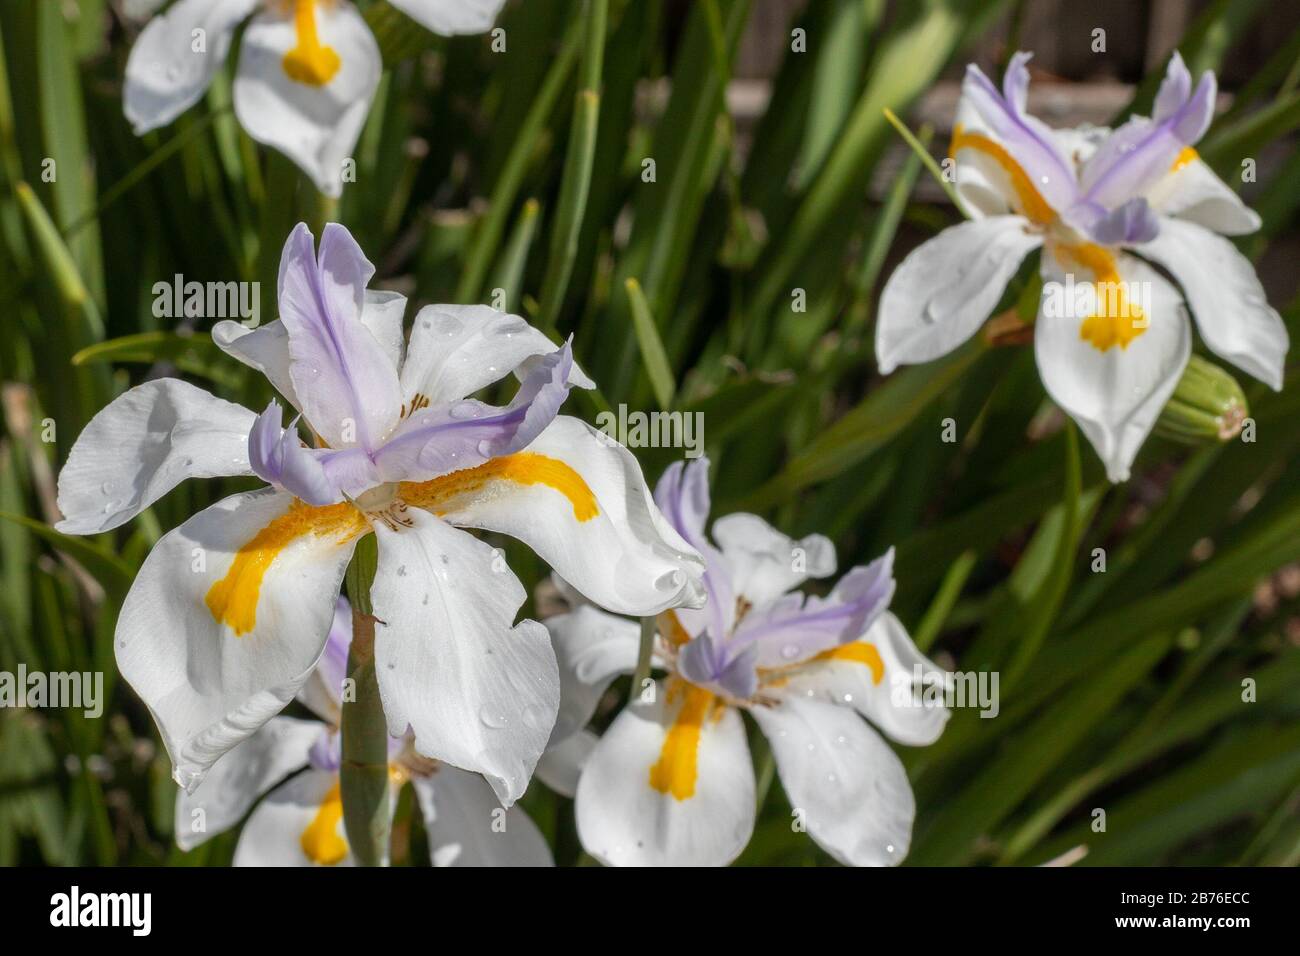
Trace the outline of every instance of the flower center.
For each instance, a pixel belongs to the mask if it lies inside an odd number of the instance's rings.
[[[339,70],[341,63],[338,53],[331,47],[321,44],[318,33],[316,19],[316,0],[294,0],[294,24],[298,43],[283,56],[282,65],[285,72],[292,80],[310,86],[320,87],[328,83]]]

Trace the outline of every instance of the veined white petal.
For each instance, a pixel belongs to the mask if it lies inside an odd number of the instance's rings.
[[[635,671],[640,639],[640,626],[632,620],[607,613],[589,605],[583,605],[563,614],[546,619],[545,624],[551,635],[558,663],[561,690],[559,713],[551,739],[553,743],[566,739],[586,726],[593,716],[597,705],[612,681],[618,676]]]
[[[273,717],[250,737],[217,760],[201,784],[191,794],[181,790],[176,799],[174,829],[177,844],[183,850],[189,850],[239,822],[259,797],[288,775],[307,765],[309,749],[327,729],[321,722],[279,716]]]
[[[798,586],[809,578],[824,578],[834,574],[837,565],[834,544],[822,534],[812,534],[796,541],[776,529],[759,516],[746,513],[733,513],[716,519],[711,533],[721,548],[724,559],[731,571],[734,591],[756,608],[765,605]]]
[[[987,319],[1027,254],[1041,244],[1041,236],[1028,230],[1028,220],[1010,214],[969,221],[950,227],[909,253],[889,279],[881,295],[876,335],[876,353],[880,372],[887,374],[899,365],[927,362],[949,353],[970,338]]]
[[[416,396],[422,396],[433,406],[462,399],[514,372],[521,382],[533,366],[528,360],[553,354],[559,347],[541,332],[520,318],[482,305],[430,305],[421,309],[414,320],[408,353],[401,374],[402,397],[408,408]],[[575,366],[570,372],[569,380],[580,387],[593,388],[591,380]]]
[[[138,136],[169,123],[200,99],[228,55],[236,26],[256,8],[259,0],[179,0],[174,5],[148,23],[132,47],[126,68],[123,98],[125,115]]]
[[[406,511],[410,527],[395,531],[377,524],[379,556],[372,598],[376,623],[375,655],[378,680],[391,735],[397,736],[412,728],[419,753],[486,776],[503,804],[509,806],[522,795],[553,727],[559,702],[559,678],[546,628],[534,621],[512,622],[527,595],[496,549],[420,509]]]
[[[192,791],[215,761],[277,714],[299,690],[322,653],[334,614],[336,598],[358,535],[367,527],[350,504],[313,509],[296,503],[288,494],[267,490],[231,496],[204,510],[161,538],[145,561],[126,598],[119,617],[114,642],[119,670],[152,712],[172,760],[178,783]]]
[[[183,381],[167,378],[147,382],[122,394],[99,412],[78,438],[58,479],[58,505],[65,518],[56,527],[67,534],[92,534],[116,528],[139,514],[186,478],[251,475],[247,437],[256,417],[252,411],[225,401]]]
[[[886,866],[899,864],[909,849],[915,802],[904,768],[892,750],[854,711],[814,698],[785,693],[775,706],[755,708],[751,711],[769,741],[783,787],[794,810],[815,842],[843,864],[855,866]]]
[[[315,3],[315,22],[319,43],[337,55],[337,71],[321,84],[295,80],[286,72],[285,57],[300,44],[293,19],[273,10],[254,16],[242,39],[233,94],[235,112],[242,126],[254,139],[283,153],[296,163],[325,195],[338,198],[343,188],[343,162],[352,155],[380,79],[382,66],[379,48],[363,18],[350,3]]]
[[[444,36],[481,33],[489,30],[506,0],[392,0],[392,5],[429,30]]]
[[[1190,354],[1191,329],[1177,291],[1145,262],[1121,253],[1114,257],[1116,275],[1128,290],[1142,290],[1149,303],[1140,314],[1107,319],[1080,315],[1075,308],[1052,308],[1054,284],[1064,282],[1063,266],[1051,251],[1043,251],[1044,292],[1035,329],[1035,354],[1045,390],[1076,422],[1097,451],[1112,482],[1126,481],[1134,458],[1178,382]],[[1145,327],[1124,345],[1110,339],[1106,323],[1146,322]],[[1076,285],[1093,282],[1094,275],[1084,268],[1073,274]],[[1083,333],[1097,323],[1096,340]]]
[[[412,783],[422,812],[434,866],[488,866],[545,867],[555,865],[550,849],[535,823],[518,805],[506,809],[501,806],[491,788],[480,775],[441,764],[430,775],[412,777]]]
[[[752,834],[755,814],[755,783],[743,722],[735,708],[712,709],[720,704],[708,692],[679,683],[668,693],[660,684],[654,702],[639,700],[622,710],[589,757],[578,785],[575,810],[580,838],[586,851],[608,866],[726,866],[740,854]]]
[[[599,740],[593,732],[583,729],[555,743],[550,744],[539,761],[535,773],[536,778],[558,794],[570,798],[575,796],[582,770]]]
[[[366,289],[360,318],[362,323],[371,333],[391,359],[395,370],[400,372],[405,360],[404,316],[407,298],[398,292]]]
[[[674,607],[702,603],[702,560],[665,520],[654,504],[636,459],[628,450],[579,420],[560,415],[521,453],[486,463],[481,471],[454,472],[444,483],[456,493],[440,496],[441,478],[425,484],[424,504],[454,524],[506,533],[528,544],[563,578],[592,601],[613,612],[646,617]]]
[[[941,734],[950,714],[942,702],[927,702],[925,690],[944,687],[945,673],[921,654],[912,642],[903,625],[891,612],[885,611],[860,639],[836,648],[803,667],[780,685],[790,695],[813,695],[853,709],[870,720],[891,739],[906,745],[921,746],[933,743]]]
[[[1148,190],[1147,198],[1154,210],[1164,215],[1197,224],[1220,234],[1234,236],[1252,233],[1259,229],[1262,220],[1198,155],[1177,161],[1171,170]]]
[[[1281,390],[1290,336],[1278,312],[1268,304],[1265,293],[1251,263],[1228,240],[1193,222],[1163,219],[1159,236],[1136,250],[1165,268],[1181,285],[1198,328],[1210,349],[1276,390]]]

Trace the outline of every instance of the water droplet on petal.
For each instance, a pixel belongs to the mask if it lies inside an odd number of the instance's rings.
[[[509,722],[507,717],[503,714],[485,705],[480,711],[479,715],[482,723],[487,727],[491,729],[501,729],[507,726]]]
[[[466,400],[457,403],[450,408],[449,413],[451,418],[459,420],[465,420],[474,417],[477,413],[480,407],[478,403],[471,400]]]
[[[784,645],[781,649],[781,656],[786,660],[794,660],[799,654],[800,650],[798,645],[792,643]]]

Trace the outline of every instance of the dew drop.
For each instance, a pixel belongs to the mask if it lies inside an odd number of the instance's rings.
[[[799,654],[799,647],[795,644],[786,644],[781,649],[781,656],[786,660],[794,660]]]
[[[507,726],[509,722],[507,717],[499,712],[491,709],[485,705],[480,711],[479,715],[482,723],[487,727],[491,729],[501,729]]]
[[[469,400],[465,400],[457,403],[448,411],[451,418],[459,420],[464,420],[469,419],[475,416],[479,409],[478,403]]]

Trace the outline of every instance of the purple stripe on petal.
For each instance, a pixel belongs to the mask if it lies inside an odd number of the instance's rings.
[[[1154,118],[1134,117],[1107,137],[1081,171],[1082,202],[1097,204],[1107,209],[1115,209],[1131,199],[1142,195],[1169,172],[1182,149],[1195,144],[1205,132],[1213,116],[1217,82],[1212,72],[1206,71],[1193,90],[1189,73],[1180,56],[1175,51],[1156,99],[1156,109]]]
[[[1018,51],[1011,59],[1005,75],[1002,94],[976,65],[968,65],[961,92],[973,106],[984,124],[1001,142],[1025,171],[1038,191],[1053,209],[1061,212],[1073,205],[1077,196],[1076,179],[1072,165],[1054,141],[1050,128],[1026,111],[1029,76],[1026,64],[1033,54]]]
[[[845,643],[858,639],[887,607],[894,591],[892,571],[893,550],[865,567],[856,567],[844,576],[825,599],[791,593],[761,611],[752,612],[741,623],[725,649],[732,658],[749,646],[757,647],[757,665],[763,667],[794,664]]]
[[[249,436],[250,464],[255,474],[277,487],[312,505],[327,505],[343,500],[339,487],[328,477],[316,450],[305,448],[299,441],[296,430],[297,418],[288,429],[281,429],[281,408],[273,399],[266,409],[256,419]]]
[[[292,232],[282,254],[278,284],[280,316],[289,338],[290,376],[301,407],[315,430],[335,448],[358,446],[372,451],[400,417],[401,395],[393,360],[360,320],[366,285],[375,270],[346,229],[334,223],[325,226],[317,257],[310,230],[301,222]]]
[[[689,462],[675,462],[666,469],[656,486],[654,496],[656,505],[683,539],[698,551],[705,559],[705,573],[703,578],[707,599],[705,607],[701,609],[678,608],[675,614],[688,633],[695,635],[707,630],[721,640],[728,636],[734,619],[735,601],[730,572],[721,555],[706,536],[705,529],[711,508],[708,480],[709,462],[708,457],[701,457]]]

